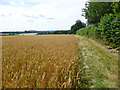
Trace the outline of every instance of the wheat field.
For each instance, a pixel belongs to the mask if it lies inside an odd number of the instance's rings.
[[[39,36],[35,35],[33,36],[3,36],[2,39],[2,87],[5,88],[65,88],[76,87],[78,83],[77,79],[78,77],[78,63],[77,46],[77,42],[76,38],[72,35],[41,35]]]

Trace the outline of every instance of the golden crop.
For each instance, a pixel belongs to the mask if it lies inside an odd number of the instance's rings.
[[[76,87],[77,85],[78,64],[77,55],[77,43],[76,38],[72,35],[42,35],[38,36],[36,35],[34,36],[3,36],[2,39],[2,87],[7,88],[48,88],[55,88],[72,87]]]

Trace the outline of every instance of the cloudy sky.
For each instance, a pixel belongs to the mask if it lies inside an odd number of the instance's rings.
[[[82,15],[81,17],[82,12],[82,8],[86,7],[85,6],[85,2],[88,0],[0,0],[0,31],[16,31],[33,30],[69,30],[71,26],[72,25],[76,22],[75,21],[79,19],[80,20],[83,22],[86,22],[86,20]]]

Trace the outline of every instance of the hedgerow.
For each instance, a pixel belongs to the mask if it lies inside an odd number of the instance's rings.
[[[103,39],[103,41],[112,47],[115,48],[120,46],[120,14],[107,14],[103,16],[100,20],[100,22],[89,26],[78,30],[76,33],[80,35],[83,35],[88,37],[92,37],[99,38]]]

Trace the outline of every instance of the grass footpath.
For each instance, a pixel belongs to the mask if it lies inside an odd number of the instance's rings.
[[[113,53],[109,50],[103,46],[96,42],[86,37],[81,36],[77,35],[76,36],[78,40],[79,46],[79,73],[80,71],[79,77],[80,75],[79,82],[79,87],[86,88],[118,88],[118,55],[114,53]]]

